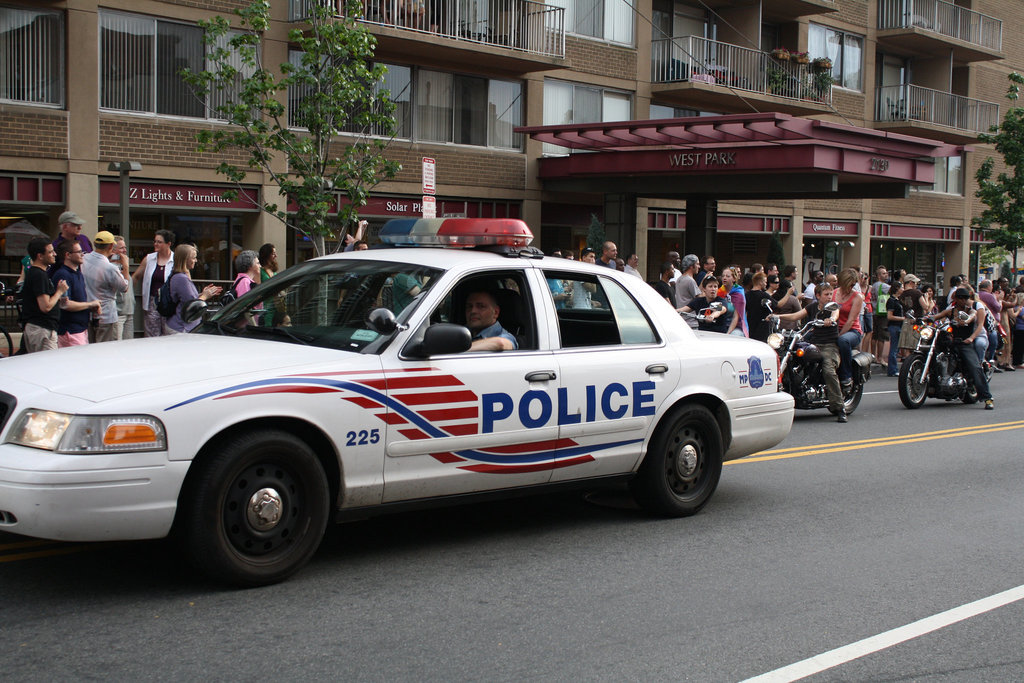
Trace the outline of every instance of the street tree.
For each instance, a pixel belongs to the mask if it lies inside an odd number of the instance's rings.
[[[1024,246],[1024,109],[1016,104],[1024,77],[1015,72],[1008,75],[1010,83],[1006,97],[1011,103],[1004,116],[1000,126],[991,128],[991,132],[979,135],[979,141],[992,144],[1001,156],[1006,170],[995,173],[995,159],[989,156],[980,166],[976,173],[978,188],[975,194],[987,208],[972,220],[972,225],[980,229],[993,244],[1008,251],[1012,255],[1014,273],[1017,271],[1017,250]]]
[[[288,203],[284,207],[264,196],[259,207],[310,239],[317,255],[324,255],[326,238],[339,237],[328,215],[338,207],[338,225],[349,234],[355,233],[360,208],[365,206],[371,190],[383,180],[394,178],[402,166],[383,155],[395,131],[394,104],[383,84],[387,67],[372,62],[377,40],[358,21],[363,8],[359,0],[345,0],[342,14],[335,14],[335,3],[318,0],[303,1],[306,19],[288,32],[289,43],[297,48],[298,55],[272,69],[264,64],[260,46],[262,34],[270,28],[270,0],[256,0],[236,11],[239,27],[233,28],[223,15],[201,22],[207,45],[207,70],[182,72],[187,83],[207,102],[212,116],[232,124],[197,133],[198,150],[215,153],[238,149],[248,157],[244,167],[223,160],[216,170],[240,187],[248,169],[259,169],[270,177]],[[238,197],[238,189],[224,193],[229,200]]]

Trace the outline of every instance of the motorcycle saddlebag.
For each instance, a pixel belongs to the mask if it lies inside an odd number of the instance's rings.
[[[861,376],[866,380],[870,378],[871,368],[871,363],[873,359],[872,355],[868,353],[857,351],[852,356],[853,362],[859,367]]]

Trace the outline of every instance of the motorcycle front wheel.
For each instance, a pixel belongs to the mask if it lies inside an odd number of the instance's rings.
[[[905,359],[902,363],[898,379],[898,392],[902,403],[909,409],[916,409],[923,405],[927,396],[927,379],[924,375],[924,369],[925,359],[923,355],[915,353]]]

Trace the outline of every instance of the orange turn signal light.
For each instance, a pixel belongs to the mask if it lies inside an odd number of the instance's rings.
[[[157,440],[157,435],[152,426],[145,424],[131,423],[129,424],[111,424],[104,433],[103,444],[110,446],[122,446],[151,444]]]

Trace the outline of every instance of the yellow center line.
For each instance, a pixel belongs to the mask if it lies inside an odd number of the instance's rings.
[[[0,563],[12,562],[43,557],[63,555],[105,548],[114,544],[112,543],[83,543],[81,544],[66,545],[44,550],[0,556]]]
[[[0,544],[0,553],[12,550],[30,547],[37,547],[39,546],[57,543],[57,541],[39,540],[25,540],[27,541],[16,542],[5,544]]]
[[[986,425],[977,425],[922,433],[834,443],[765,451],[760,454],[724,463],[727,465],[777,460],[852,450],[859,448],[872,448],[976,435],[982,433],[990,433],[1024,428],[1024,420]]]

